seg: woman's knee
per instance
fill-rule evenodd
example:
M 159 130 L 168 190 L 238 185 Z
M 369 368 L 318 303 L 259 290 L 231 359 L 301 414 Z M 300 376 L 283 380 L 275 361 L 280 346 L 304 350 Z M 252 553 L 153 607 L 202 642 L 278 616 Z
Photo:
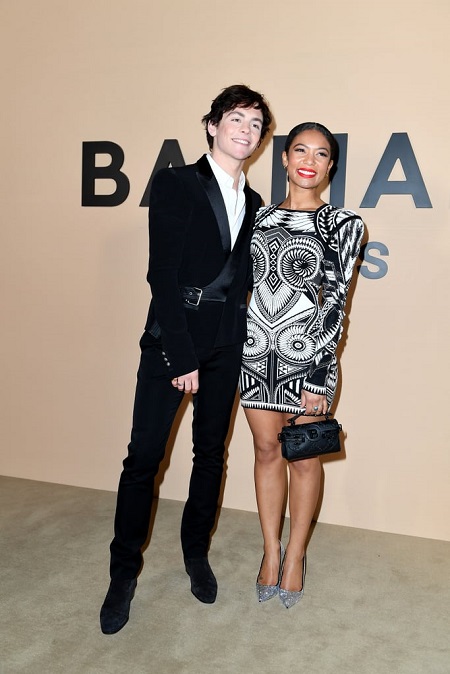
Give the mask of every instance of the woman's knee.
M 318 457 L 313 458 L 289 462 L 289 468 L 292 474 L 301 477 L 306 476 L 310 477 L 321 473 L 321 466 L 320 461 Z
M 266 464 L 275 462 L 280 461 L 281 463 L 282 459 L 280 445 L 277 440 L 276 442 L 270 439 L 265 440 L 255 441 L 254 446 L 255 456 L 255 460 L 259 463 Z

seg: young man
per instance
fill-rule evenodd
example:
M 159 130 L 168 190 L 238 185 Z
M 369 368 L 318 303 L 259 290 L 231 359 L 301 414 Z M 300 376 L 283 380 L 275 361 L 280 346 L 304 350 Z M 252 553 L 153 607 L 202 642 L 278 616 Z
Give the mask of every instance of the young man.
M 268 132 L 272 117 L 263 96 L 242 85 L 234 85 L 223 90 L 212 103 L 210 112 L 203 118 L 210 152 L 193 165 L 160 170 L 154 177 L 150 197 L 150 255 L 148 275 L 152 296 L 145 332 L 141 339 L 141 359 L 138 372 L 131 438 L 119 484 L 115 522 L 115 535 L 111 545 L 111 583 L 100 613 L 101 630 L 108 635 L 119 631 L 127 621 L 142 562 L 141 549 L 148 534 L 154 482 L 177 410 L 185 394 L 193 393 L 193 463 L 188 497 L 182 517 L 181 540 L 186 571 L 190 577 L 192 594 L 203 603 L 214 603 L 217 592 L 217 583 L 207 559 L 211 531 L 214 525 L 222 477 L 225 445 L 240 369 L 242 347 L 246 337 L 246 300 L 251 274 L 249 250 L 253 220 L 261 201 L 261 197 L 247 186 L 242 170 L 245 161 L 259 145 Z

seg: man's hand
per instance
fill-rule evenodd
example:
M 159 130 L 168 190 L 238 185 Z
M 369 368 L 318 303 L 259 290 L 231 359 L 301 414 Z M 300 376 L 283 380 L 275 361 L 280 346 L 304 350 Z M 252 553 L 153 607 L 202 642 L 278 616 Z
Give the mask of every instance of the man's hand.
M 184 391 L 186 393 L 191 393 L 196 394 L 199 388 L 199 376 L 198 369 L 194 371 L 180 376 L 171 380 L 172 385 L 180 391 Z

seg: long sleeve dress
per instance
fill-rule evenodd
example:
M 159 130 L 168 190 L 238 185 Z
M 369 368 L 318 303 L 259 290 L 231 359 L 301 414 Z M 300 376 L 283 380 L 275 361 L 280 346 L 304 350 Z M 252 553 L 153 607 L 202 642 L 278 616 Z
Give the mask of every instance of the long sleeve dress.
M 315 211 L 298 211 L 285 209 L 272 205 L 261 208 L 257 213 L 251 247 L 254 283 L 247 319 L 247 340 L 244 346 L 242 369 L 240 379 L 241 403 L 243 407 L 271 410 L 297 414 L 300 408 L 302 390 L 326 395 L 330 406 L 335 394 L 338 374 L 336 348 L 341 335 L 346 298 L 364 230 L 363 222 L 356 213 L 324 204 Z

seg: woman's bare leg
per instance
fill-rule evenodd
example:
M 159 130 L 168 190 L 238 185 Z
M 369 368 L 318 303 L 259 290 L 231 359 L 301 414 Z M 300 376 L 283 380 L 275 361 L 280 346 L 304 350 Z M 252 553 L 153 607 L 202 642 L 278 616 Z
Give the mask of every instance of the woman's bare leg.
M 286 462 L 282 457 L 278 435 L 286 418 L 284 414 L 272 411 L 243 408 L 253 436 L 255 456 L 254 474 L 257 504 L 260 522 L 264 541 L 264 556 L 258 582 L 264 585 L 277 585 L 280 562 L 280 547 L 279 543 L 282 512 L 286 491 Z
M 289 491 L 290 533 L 283 571 L 283 577 L 279 587 L 292 591 L 300 591 L 302 587 L 302 563 L 305 552 L 306 542 L 312 520 L 319 496 L 322 470 L 320 460 L 316 457 L 289 463 L 290 478 Z
M 278 581 L 280 558 L 279 538 L 283 506 L 286 490 L 286 461 L 282 458 L 278 434 L 291 415 L 272 411 L 243 408 L 253 436 L 255 453 L 255 465 L 254 469 L 256 496 L 260 521 L 264 542 L 264 557 L 258 581 L 265 585 L 275 585 Z M 286 555 L 281 585 L 285 590 L 298 591 L 302 589 L 302 562 L 305 552 L 306 542 L 320 491 L 322 470 L 319 458 L 314 458 L 289 463 L 289 493 L 290 535 Z M 300 423 L 307 423 L 307 419 L 300 419 Z

